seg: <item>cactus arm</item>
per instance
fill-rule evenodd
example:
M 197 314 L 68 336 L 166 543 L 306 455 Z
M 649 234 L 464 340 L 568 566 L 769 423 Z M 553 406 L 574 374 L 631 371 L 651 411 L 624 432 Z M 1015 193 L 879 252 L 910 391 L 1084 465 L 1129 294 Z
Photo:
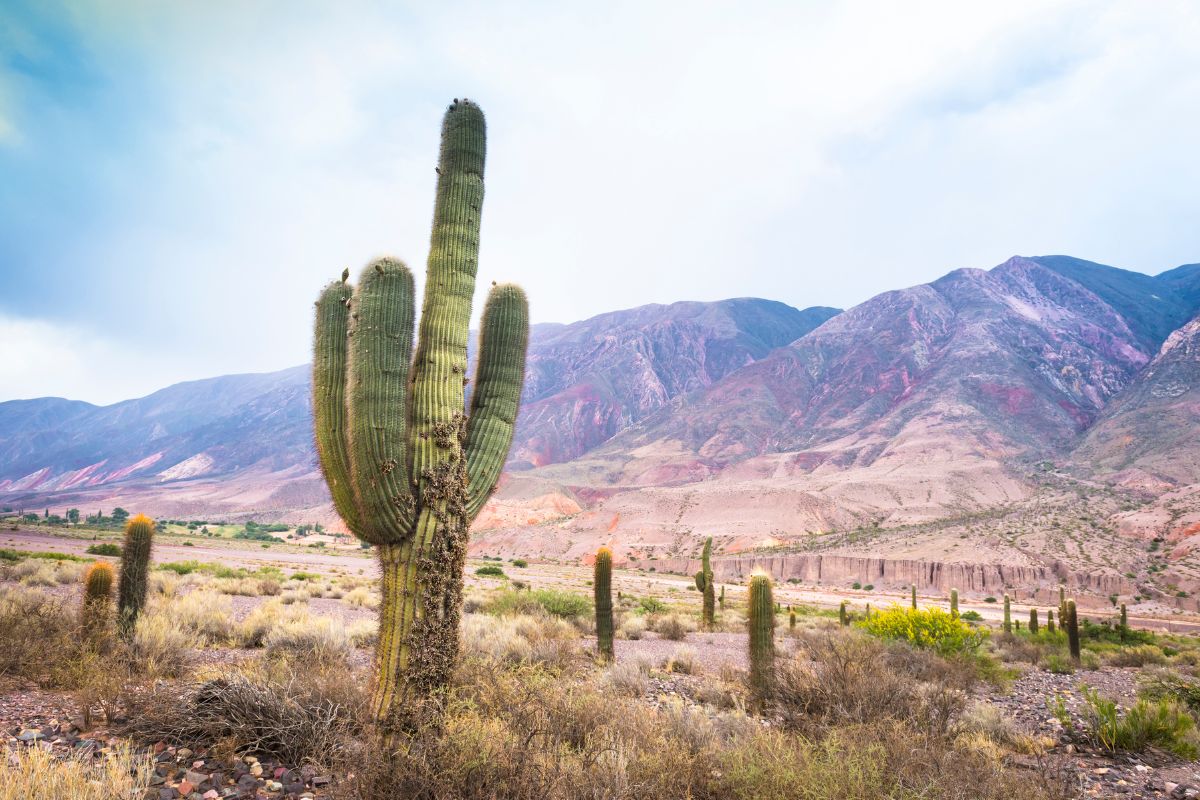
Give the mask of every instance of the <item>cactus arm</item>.
M 498 480 L 512 442 L 524 377 L 525 357 L 529 331 L 528 303 L 523 289 L 511 283 L 492 287 L 485 305 L 481 323 L 479 360 L 477 366 L 467 430 L 466 451 L 468 478 L 467 514 L 471 520 L 479 513 Z
M 363 539 L 374 544 L 396 543 L 410 536 L 416 513 L 409 482 L 407 450 L 408 378 L 412 352 L 414 309 L 413 276 L 406 266 L 397 260 L 384 258 L 369 264 L 363 271 L 352 300 L 347 365 L 346 405 L 348 410 L 348 459 L 356 507 L 371 524 L 361 533 Z
M 484 192 L 485 124 L 482 112 L 474 103 L 464 101 L 453 104 L 444 115 L 434 216 L 412 390 L 412 475 L 418 480 L 426 483 L 433 468 L 458 456 L 462 443 L 449 441 L 460 436 L 463 416 L 469 321 L 476 276 L 481 210 Z
M 351 288 L 343 281 L 330 284 L 322 292 L 316 304 L 312 392 L 315 439 L 320 465 L 338 513 L 352 533 L 360 536 L 365 532 L 353 493 L 347 450 L 345 393 L 348 325 Z

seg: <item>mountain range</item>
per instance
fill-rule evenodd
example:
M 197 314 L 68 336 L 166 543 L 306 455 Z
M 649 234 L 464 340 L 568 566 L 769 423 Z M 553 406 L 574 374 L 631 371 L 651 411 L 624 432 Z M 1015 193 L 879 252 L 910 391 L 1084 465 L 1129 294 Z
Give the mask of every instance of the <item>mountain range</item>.
M 966 536 L 974 557 L 1028 563 L 1072 556 L 1073 534 L 1051 534 L 1037 519 L 1087 519 L 1098 537 L 1113 537 L 1100 571 L 1149 570 L 1140 538 L 1166 538 L 1180 554 L 1169 577 L 1180 586 L 1192 579 L 1189 543 L 1200 526 L 1200 319 L 1200 264 L 1149 276 L 1064 256 L 1014 257 L 990 270 L 958 269 L 929 284 L 887 292 L 845 311 L 750 298 L 644 306 L 565 325 L 533 326 L 525 391 L 508 470 L 497 495 L 476 524 L 476 549 L 572 558 L 610 540 L 631 561 L 688 554 L 702 535 L 717 535 L 723 553 L 756 548 L 862 550 L 895 558 L 940 558 Z M 15 507 L 123 505 L 170 516 L 335 521 L 312 455 L 307 366 L 264 375 L 237 375 L 179 384 L 139 399 L 103 407 L 55 398 L 0 403 L 0 503 Z

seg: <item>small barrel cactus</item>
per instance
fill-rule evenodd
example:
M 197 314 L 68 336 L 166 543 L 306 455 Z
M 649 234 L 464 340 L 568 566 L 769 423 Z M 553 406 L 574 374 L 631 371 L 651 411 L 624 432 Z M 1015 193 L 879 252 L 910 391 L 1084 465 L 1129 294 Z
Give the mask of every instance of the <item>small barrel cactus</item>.
M 93 564 L 85 571 L 80 621 L 85 636 L 92 641 L 97 641 L 106 637 L 111 613 L 111 595 L 115 576 L 112 566 L 105 562 L 97 562 Z
M 752 575 L 749 584 L 749 642 L 750 686 L 756 702 L 761 708 L 770 695 L 774 680 L 775 644 L 774 640 L 775 618 L 771 579 L 766 573 L 759 571 Z
M 149 517 L 139 514 L 128 521 L 125 528 L 118 585 L 118 624 L 123 637 L 131 634 L 137 619 L 146 602 L 150 560 L 155 524 Z
M 613 633 L 614 629 L 613 618 L 613 608 L 611 588 L 612 578 L 612 550 L 607 547 L 601 547 L 595 557 L 593 586 L 598 653 L 603 660 L 612 660 L 614 656 Z
M 1075 601 L 1072 599 L 1066 601 L 1066 616 L 1063 622 L 1067 632 L 1069 649 L 1071 657 L 1075 662 L 1079 662 L 1081 657 L 1077 610 Z
M 795 630 L 797 622 L 797 616 L 795 610 L 789 610 L 789 630 Z
M 1029 630 L 1031 634 L 1037 634 L 1039 630 L 1039 625 L 1038 612 L 1036 608 L 1030 608 L 1029 619 Z

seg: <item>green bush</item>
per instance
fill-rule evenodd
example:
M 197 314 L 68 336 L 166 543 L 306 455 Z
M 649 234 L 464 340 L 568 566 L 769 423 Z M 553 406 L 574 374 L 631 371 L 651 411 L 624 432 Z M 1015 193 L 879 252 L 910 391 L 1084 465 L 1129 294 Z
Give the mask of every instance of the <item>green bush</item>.
M 475 575 L 480 576 L 506 577 L 501 567 L 491 564 L 482 566 L 475 570 Z
M 523 559 L 513 559 L 511 563 L 513 567 L 518 568 L 525 568 L 528 566 L 528 562 Z
M 969 610 L 960 614 L 960 619 L 969 622 L 980 622 L 983 618 L 979 612 L 973 610 Z
M 291 579 L 299 581 L 315 581 L 323 579 L 320 574 L 301 571 L 297 571 L 291 575 Z
M 1067 656 L 1061 653 L 1055 652 L 1047 655 L 1043 662 L 1046 670 L 1054 674 L 1073 674 L 1075 670 L 1075 666 L 1072 660 Z
M 1088 706 L 1088 734 L 1102 747 L 1110 751 L 1140 752 L 1152 745 L 1173 753 L 1181 758 L 1194 759 L 1200 755 L 1194 736 L 1195 723 L 1188 712 L 1171 699 L 1155 700 L 1140 699 L 1122 716 L 1114 702 L 1101 697 L 1094 689 L 1085 688 L 1084 696 Z
M 664 613 L 668 608 L 667 604 L 653 597 L 643 597 L 638 600 L 638 607 L 641 612 L 649 614 Z
M 102 543 L 89 546 L 85 552 L 89 554 L 107 556 L 119 557 L 122 551 L 120 546 L 112 543 Z
M 977 649 L 987 635 L 986 631 L 973 628 L 962 620 L 939 608 L 915 609 L 894 605 L 854 624 L 867 632 L 884 639 L 906 642 L 918 648 L 933 650 L 943 655 L 971 652 Z
M 486 612 L 496 615 L 505 615 L 545 613 L 556 617 L 567 618 L 591 616 L 593 607 L 591 598 L 584 595 L 550 589 L 540 589 L 531 591 L 510 590 L 498 593 L 487 602 Z
M 1140 693 L 1143 698 L 1156 701 L 1167 700 L 1174 700 L 1184 705 L 1194 713 L 1200 713 L 1200 683 L 1166 670 L 1155 670 L 1143 676 Z
M 251 572 L 241 568 L 234 568 L 219 564 L 190 560 L 178 562 L 168 562 L 157 565 L 156 569 L 170 571 L 182 576 L 197 572 L 220 578 L 235 578 L 251 576 Z

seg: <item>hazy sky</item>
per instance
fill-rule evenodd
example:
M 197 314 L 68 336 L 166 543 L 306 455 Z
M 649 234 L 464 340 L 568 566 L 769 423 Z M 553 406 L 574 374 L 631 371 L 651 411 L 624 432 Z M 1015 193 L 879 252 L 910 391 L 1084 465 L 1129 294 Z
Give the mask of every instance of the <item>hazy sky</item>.
M 642 303 L 754 295 L 805 305 L 849 306 L 887 289 L 925 282 L 959 266 L 990 267 L 1015 254 L 1064 253 L 1151 273 L 1200 259 L 1200 5 L 1193 2 L 719 2 L 540 3 L 72 2 L 5 0 L 0 8 L 0 400 L 49 394 L 109 403 L 189 378 L 283 368 L 308 359 L 312 302 L 323 283 L 379 254 L 397 254 L 424 275 L 440 114 L 454 96 L 476 99 L 488 115 L 489 145 L 479 284 L 513 279 L 527 286 L 535 321 L 567 321 Z

